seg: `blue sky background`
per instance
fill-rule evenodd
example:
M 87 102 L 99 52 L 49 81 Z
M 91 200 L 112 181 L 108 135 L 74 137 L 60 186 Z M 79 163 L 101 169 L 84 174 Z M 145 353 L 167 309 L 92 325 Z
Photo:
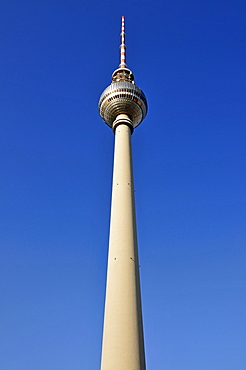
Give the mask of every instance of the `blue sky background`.
M 114 135 L 98 116 L 97 105 L 100 94 L 111 82 L 111 73 L 118 67 L 121 14 L 126 16 L 127 65 L 133 70 L 137 84 L 146 94 L 150 109 L 145 120 L 133 134 L 133 148 L 144 324 L 147 365 L 149 370 L 245 370 L 246 366 L 246 293 L 245 245 L 246 237 L 246 178 L 245 171 L 246 113 L 245 98 L 246 76 L 246 1 L 193 0 L 143 1 L 61 1 L 1 0 L 0 7 L 1 54 L 0 61 L 0 247 L 0 277 L 1 293 L 0 316 L 0 368 L 4 370 L 99 370 L 104 302 Z

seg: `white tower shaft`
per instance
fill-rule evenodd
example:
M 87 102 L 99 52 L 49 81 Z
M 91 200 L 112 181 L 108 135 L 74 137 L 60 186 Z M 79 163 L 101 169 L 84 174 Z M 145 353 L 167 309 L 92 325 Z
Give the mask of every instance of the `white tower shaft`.
M 120 118 L 121 123 L 115 129 L 115 144 L 113 177 L 110 230 L 106 294 L 101 370 L 145 370 L 145 362 L 143 332 L 140 289 L 139 270 L 137 239 L 132 165 L 131 144 L 131 130 L 129 126 L 129 119 L 127 115 L 121 115 L 116 118 Z

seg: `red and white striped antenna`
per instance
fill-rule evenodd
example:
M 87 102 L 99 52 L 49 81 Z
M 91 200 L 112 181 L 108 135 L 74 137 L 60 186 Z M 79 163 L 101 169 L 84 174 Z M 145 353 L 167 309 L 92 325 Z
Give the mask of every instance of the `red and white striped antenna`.
M 125 36 L 125 18 L 126 17 L 122 16 L 122 25 L 121 32 L 120 36 L 121 36 L 120 55 L 120 68 L 126 68 L 126 53 Z

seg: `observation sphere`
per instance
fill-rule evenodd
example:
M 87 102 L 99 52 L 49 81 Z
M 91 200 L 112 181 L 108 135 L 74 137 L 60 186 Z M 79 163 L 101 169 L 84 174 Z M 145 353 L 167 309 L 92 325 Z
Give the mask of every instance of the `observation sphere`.
M 113 128 L 113 124 L 119 114 L 126 114 L 132 122 L 133 129 L 140 124 L 145 117 L 147 113 L 147 101 L 145 95 L 141 89 L 133 82 L 133 74 L 129 69 L 125 68 L 120 68 L 114 72 L 112 76 L 112 82 L 103 92 L 100 97 L 98 106 L 100 115 L 107 125 Z

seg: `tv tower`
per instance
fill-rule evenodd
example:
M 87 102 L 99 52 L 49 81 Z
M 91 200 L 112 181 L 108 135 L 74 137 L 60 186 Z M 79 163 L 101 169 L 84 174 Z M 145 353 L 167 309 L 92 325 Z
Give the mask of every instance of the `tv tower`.
M 108 259 L 107 280 L 104 319 L 104 323 L 101 364 L 101 370 L 146 370 L 145 360 L 141 300 L 138 254 L 135 208 L 131 145 L 131 135 L 136 127 L 140 124 L 147 114 L 147 103 L 145 95 L 135 83 L 133 73 L 126 65 L 126 55 L 124 17 L 122 17 L 122 23 L 120 53 L 120 66 L 112 73 L 112 82 L 103 92 L 99 101 L 99 110 L 101 118 L 111 127 L 115 136 L 114 160 L 110 228 Z

